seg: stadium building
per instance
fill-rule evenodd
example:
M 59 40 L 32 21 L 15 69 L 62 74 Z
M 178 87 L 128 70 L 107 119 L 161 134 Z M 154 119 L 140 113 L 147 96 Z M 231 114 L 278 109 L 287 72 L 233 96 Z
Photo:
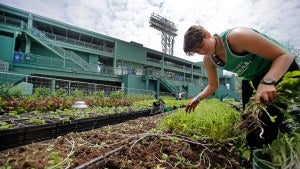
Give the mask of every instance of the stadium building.
M 198 94 L 207 84 L 207 76 L 202 63 L 196 63 L 182 59 L 178 57 L 148 48 L 137 42 L 128 42 L 74 26 L 28 12 L 0 4 L 0 78 L 1 83 L 12 83 L 21 87 L 29 94 L 33 93 L 36 87 L 45 87 L 49 88 L 53 91 L 63 88 L 71 92 L 77 89 L 87 92 L 102 90 L 108 93 L 113 90 L 121 89 L 128 93 L 136 92 L 141 93 L 149 93 L 157 96 L 166 95 L 171 95 L 175 96 L 178 92 L 183 91 L 186 98 Z M 239 97 L 235 89 L 235 76 L 224 75 L 222 69 L 218 69 L 220 86 L 214 96 L 218 98 L 229 97 L 238 99 Z

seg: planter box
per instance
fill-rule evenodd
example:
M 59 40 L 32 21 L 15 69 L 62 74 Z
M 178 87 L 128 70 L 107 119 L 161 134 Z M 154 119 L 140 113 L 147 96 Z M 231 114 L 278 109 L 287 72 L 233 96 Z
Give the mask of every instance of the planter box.
M 56 123 L 52 123 L 50 124 L 46 124 L 33 126 L 29 126 L 25 128 L 25 136 L 24 143 L 27 144 L 34 142 L 39 141 L 50 139 L 56 136 Z
M 124 116 L 127 116 L 125 118 L 126 120 L 130 120 L 138 118 L 138 116 L 137 118 L 138 112 L 127 112 L 129 113 L 124 113 Z
M 151 109 L 145 109 L 147 110 L 142 110 L 141 113 L 141 117 L 144 117 L 149 116 L 149 115 L 151 111 Z
M 78 130 L 79 132 L 82 131 L 90 130 L 95 128 L 96 118 L 97 117 L 89 117 L 91 118 L 87 118 L 78 120 Z
M 4 130 L 0 130 L 0 151 L 10 148 L 11 148 L 23 145 L 24 143 L 25 131 L 25 127 L 21 127 L 19 128 L 10 129 Z
M 116 124 L 121 122 L 124 121 L 124 117 L 125 116 L 121 115 L 125 113 L 116 113 L 112 114 L 109 114 L 109 119 L 108 120 L 109 124 Z
M 56 128 L 56 136 L 59 136 L 67 134 L 70 132 L 77 132 L 78 130 L 78 120 L 73 120 L 70 122 L 61 122 L 57 123 Z
M 96 117 L 95 118 L 95 128 L 99 128 L 105 126 L 109 124 L 109 115 L 107 114 L 108 115 L 104 115 Z
M 147 116 L 149 114 L 149 110 L 141 110 L 139 111 L 133 112 L 129 112 L 128 114 L 128 118 L 127 119 L 129 120 L 138 118 Z

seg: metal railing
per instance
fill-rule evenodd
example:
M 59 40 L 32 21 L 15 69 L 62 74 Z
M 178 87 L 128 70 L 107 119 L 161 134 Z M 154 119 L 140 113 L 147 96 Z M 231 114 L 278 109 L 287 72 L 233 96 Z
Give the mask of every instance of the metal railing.
M 71 60 L 70 59 L 56 58 L 51 58 L 39 55 L 31 54 L 32 53 L 28 53 L 26 54 L 25 54 L 23 59 L 22 62 L 22 63 L 29 64 L 45 66 L 59 68 L 69 69 L 78 70 L 84 70 L 80 67 L 75 63 Z
M 76 46 L 80 46 L 91 49 L 105 52 L 112 53 L 113 53 L 114 49 L 109 47 L 98 45 L 91 43 L 89 43 L 75 39 L 59 35 L 47 32 L 43 32 L 48 38 L 54 41 L 57 41 L 66 43 L 71 44 Z
M 158 64 L 160 64 L 160 60 L 152 58 L 147 57 L 147 61 Z
M 175 93 L 179 92 L 179 88 L 171 81 L 166 79 L 167 78 L 161 77 L 159 79 L 162 84 L 170 90 L 171 90 L 171 92 L 175 94 Z
M 56 45 L 41 31 L 33 27 L 27 29 L 29 34 L 30 34 L 38 39 L 42 42 L 43 42 L 55 51 L 60 56 L 66 59 L 69 59 L 73 61 L 84 69 L 87 70 L 89 66 L 88 62 L 83 59 L 78 55 L 75 52 L 63 49 L 63 48 Z
M 147 68 L 143 70 L 143 75 L 156 77 L 160 77 L 161 75 L 160 70 L 156 69 Z
M 0 16 L 0 23 L 4 23 L 3 24 L 12 26 L 17 27 L 21 29 L 23 29 L 25 24 L 22 20 L 17 19 L 1 15 Z
M 12 84 L 17 85 L 23 82 L 25 83 L 29 83 L 33 85 L 32 92 L 30 93 L 32 93 L 38 88 L 47 88 L 51 90 L 49 91 L 55 92 L 56 90 L 63 89 L 69 94 L 71 94 L 75 91 L 78 90 L 82 91 L 85 96 L 88 96 L 95 92 L 102 91 L 104 91 L 106 95 L 109 95 L 111 92 L 121 90 L 128 94 L 153 95 L 151 96 L 155 96 L 155 92 L 150 90 L 137 89 L 133 88 L 127 88 L 118 86 L 106 85 L 95 83 L 91 83 L 79 81 L 74 81 L 62 79 L 52 78 L 37 76 L 19 74 L 6 72 L 1 72 L 0 70 L 0 85 L 9 83 Z

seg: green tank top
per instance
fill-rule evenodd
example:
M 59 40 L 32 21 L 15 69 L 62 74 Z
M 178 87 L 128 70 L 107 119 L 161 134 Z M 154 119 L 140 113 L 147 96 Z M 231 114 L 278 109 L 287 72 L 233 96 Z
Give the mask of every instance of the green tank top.
M 242 55 L 238 55 L 233 53 L 230 48 L 228 44 L 227 37 L 228 33 L 233 29 L 229 29 L 229 30 L 222 32 L 220 36 L 222 39 L 224 44 L 226 55 L 226 63 L 224 67 L 225 70 L 230 71 L 235 73 L 239 76 L 244 78 L 246 80 L 251 80 L 255 78 L 257 76 L 267 71 L 268 71 L 271 66 L 272 61 L 267 59 L 248 52 L 246 54 Z M 289 47 L 282 44 L 278 42 L 272 38 L 266 35 L 255 30 L 253 30 L 264 36 L 276 44 L 284 48 L 289 51 Z

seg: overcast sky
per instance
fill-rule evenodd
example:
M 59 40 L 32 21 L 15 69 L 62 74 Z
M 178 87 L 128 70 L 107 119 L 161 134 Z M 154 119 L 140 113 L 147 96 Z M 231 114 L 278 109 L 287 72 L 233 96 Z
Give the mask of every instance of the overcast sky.
M 237 27 L 252 27 L 273 37 L 281 42 L 289 42 L 294 44 L 295 48 L 300 48 L 300 0 L 56 0 L 0 0 L 0 3 L 36 14 L 73 25 L 79 27 L 126 41 L 134 41 L 140 43 L 149 48 L 160 51 L 162 50 L 161 41 L 161 33 L 149 26 L 149 18 L 153 12 L 175 23 L 178 27 L 178 35 L 175 39 L 174 51 L 174 55 L 181 58 L 196 62 L 202 60 L 202 56 L 197 55 L 193 56 L 186 56 L 182 49 L 183 43 L 183 36 L 188 27 L 195 24 L 200 24 L 212 33 L 220 33 L 228 28 Z

